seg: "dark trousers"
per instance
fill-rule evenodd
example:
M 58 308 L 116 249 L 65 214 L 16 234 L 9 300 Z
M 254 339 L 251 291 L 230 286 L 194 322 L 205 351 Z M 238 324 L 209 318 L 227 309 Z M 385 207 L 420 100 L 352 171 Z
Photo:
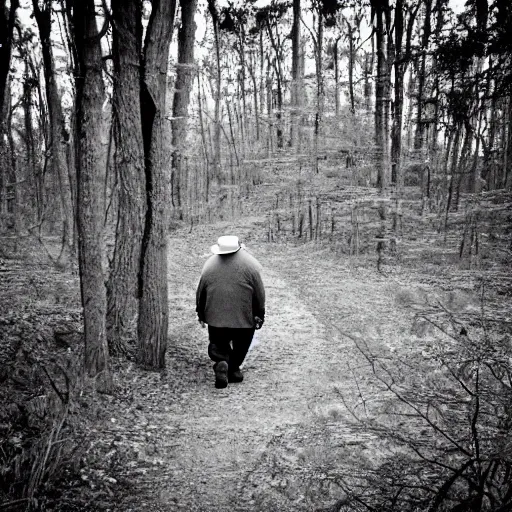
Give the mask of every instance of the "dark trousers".
M 236 371 L 243 362 L 251 344 L 255 330 L 254 328 L 221 328 L 208 326 L 209 340 L 208 355 L 214 362 L 225 361 L 228 363 L 230 373 Z M 230 343 L 232 341 L 232 348 Z

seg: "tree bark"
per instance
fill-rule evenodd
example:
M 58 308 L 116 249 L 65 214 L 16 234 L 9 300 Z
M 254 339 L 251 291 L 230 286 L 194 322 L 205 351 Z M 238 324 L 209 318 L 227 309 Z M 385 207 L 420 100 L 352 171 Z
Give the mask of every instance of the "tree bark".
M 206 167 L 205 172 L 205 188 L 204 199 L 205 203 L 208 203 L 209 196 L 210 176 L 210 156 L 208 142 L 205 131 L 203 116 L 203 102 L 201 92 L 202 87 L 200 71 L 198 69 L 197 76 L 198 104 L 198 113 L 201 137 Z
M 317 10 L 318 20 L 317 24 L 316 59 L 316 78 L 317 82 L 315 123 L 314 132 L 314 168 L 316 173 L 319 173 L 318 162 L 319 142 L 321 127 L 323 121 L 324 99 L 323 66 L 323 44 L 324 22 L 321 5 L 318 3 Z
M 400 188 L 403 184 L 401 168 L 403 118 L 404 84 L 404 78 L 411 56 L 412 33 L 415 19 L 419 9 L 419 3 L 415 10 L 411 10 L 405 27 L 404 4 L 403 0 L 397 0 L 395 11 L 394 29 L 395 43 L 394 74 L 395 78 L 394 95 L 394 103 L 393 118 L 391 134 L 391 184 L 397 184 Z M 406 38 L 404 51 L 402 51 L 404 31 L 406 27 L 405 34 Z
M 245 44 L 246 36 L 244 25 L 242 22 L 239 29 L 239 45 L 240 67 L 238 75 L 240 90 L 240 94 L 242 101 L 242 109 L 240 113 L 241 122 L 240 123 L 240 132 L 242 144 L 242 156 L 244 159 L 246 152 L 246 138 L 248 138 L 248 128 L 246 88 L 246 67 L 247 69 Z
M 102 263 L 103 252 L 102 241 L 103 212 L 101 206 L 101 180 L 103 159 L 101 148 L 101 131 L 98 126 L 102 119 L 102 104 L 104 97 L 104 86 L 102 76 L 102 57 L 95 16 L 94 0 L 83 0 L 75 4 L 74 11 L 75 43 L 78 59 L 75 72 L 76 90 L 76 155 L 78 199 L 78 247 L 81 290 L 84 319 L 85 354 L 85 367 L 89 376 L 97 379 L 101 390 L 108 391 L 113 387 L 109 365 L 109 355 L 106 337 L 106 293 Z
M 11 204 L 10 210 L 12 226 L 15 234 L 19 234 L 21 230 L 21 221 L 22 221 L 20 213 L 22 208 L 21 195 L 22 180 L 18 168 L 14 138 L 13 122 L 14 107 L 10 106 L 7 124 L 7 133 L 9 145 L 10 162 L 10 182 L 8 186 Z M 11 97 L 11 104 L 12 102 L 12 95 Z
M 70 142 L 69 135 L 65 125 L 60 95 L 56 80 L 54 58 L 52 51 L 51 31 L 52 15 L 51 0 L 46 0 L 40 9 L 38 0 L 33 0 L 34 16 L 38 26 L 41 41 L 49 122 L 49 146 L 51 157 L 51 163 L 56 175 L 58 184 L 58 192 L 60 196 L 60 214 L 63 232 L 62 237 L 65 246 L 72 250 L 73 230 L 73 222 L 69 221 L 73 216 L 72 194 L 70 176 L 67 166 L 67 146 Z
M 13 35 L 16 11 L 19 6 L 19 0 L 12 0 L 8 9 L 5 0 L 1 0 L 0 3 L 0 214 L 5 214 L 7 210 L 7 186 L 9 181 L 8 174 L 8 170 L 12 166 L 8 145 L 6 140 L 7 122 L 10 102 L 9 93 L 9 77 L 11 62 Z
M 434 106 L 432 130 L 432 136 L 430 140 L 429 155 L 429 160 L 433 163 L 437 161 L 438 143 L 438 135 L 440 120 L 439 118 L 441 94 L 440 87 L 440 78 L 438 70 L 438 58 L 435 54 L 432 58 L 432 64 L 431 73 L 434 78 L 433 88 Z M 441 36 L 444 24 L 443 7 L 443 0 L 437 0 L 435 9 L 436 15 L 436 23 L 434 35 L 434 40 L 438 40 Z
M 114 251 L 107 286 L 108 307 L 107 322 L 109 344 L 112 352 L 121 352 L 125 350 L 122 339 L 135 334 L 136 318 L 138 307 L 138 278 L 143 229 L 146 204 L 144 170 L 144 152 L 142 136 L 140 93 L 140 63 L 142 30 L 140 2 L 136 0 L 112 0 L 113 32 L 114 87 L 113 100 L 113 115 L 115 146 L 115 162 L 118 182 L 117 193 L 118 207 Z
M 388 171 L 387 167 L 388 159 L 388 152 L 389 124 L 386 116 L 389 87 L 389 72 L 387 56 L 385 13 L 386 6 L 378 0 L 374 0 L 372 4 L 375 10 L 376 24 L 375 34 L 376 36 L 377 60 L 376 99 L 375 118 L 375 137 L 377 152 L 377 185 L 381 190 L 387 186 L 388 176 Z
M 394 104 L 393 119 L 391 135 L 391 184 L 397 184 L 397 178 L 401 175 L 400 171 L 401 163 L 401 148 L 403 105 L 403 80 L 405 68 L 405 64 L 402 60 L 402 43 L 404 23 L 403 10 L 403 0 L 397 0 L 395 11 L 395 46 L 396 52 L 394 66 L 395 73 L 394 96 Z
M 300 27 L 301 9 L 300 0 L 293 0 L 293 14 L 292 37 L 292 69 L 291 100 L 292 106 L 291 117 L 291 146 L 297 148 L 299 144 L 300 138 L 299 128 L 301 116 L 302 104 L 302 96 L 303 84 L 301 60 L 301 34 Z
M 34 223 L 39 223 L 42 216 L 42 185 L 38 178 L 35 140 L 34 139 L 34 132 L 32 110 L 33 77 L 31 75 L 27 52 L 23 55 L 25 63 L 25 74 L 23 82 L 23 100 L 24 126 L 25 132 L 24 136 L 27 164 L 26 163 L 29 185 L 31 190 L 30 205 L 30 209 L 32 217 L 29 222 Z
M 376 101 L 375 124 L 375 138 L 377 150 L 377 184 L 380 194 L 380 199 L 378 207 L 379 225 L 377 236 L 377 267 L 380 271 L 383 261 L 386 244 L 387 196 L 389 157 L 388 147 L 389 137 L 389 122 L 387 117 L 389 106 L 389 76 L 390 68 L 388 64 L 389 42 L 387 43 L 389 22 L 389 3 L 376 0 L 371 0 L 373 12 L 376 19 L 375 31 L 377 59 Z
M 165 367 L 165 355 L 167 344 L 169 307 L 168 302 L 167 261 L 167 239 L 168 201 L 167 178 L 163 164 L 163 127 L 165 119 L 166 94 L 166 85 L 169 49 L 172 37 L 176 4 L 176 0 L 154 0 L 145 39 L 141 103 L 142 109 L 142 129 L 144 145 L 147 204 L 141 258 L 139 281 L 139 296 L 138 339 L 137 362 L 145 368 L 156 369 Z
M 425 0 L 425 13 L 423 31 L 421 43 L 422 52 L 421 61 L 418 74 L 418 85 L 417 108 L 416 129 L 414 143 L 414 149 L 418 150 L 422 149 L 424 141 L 424 135 L 425 127 L 423 117 L 423 106 L 424 90 L 426 78 L 426 52 L 431 32 L 431 22 L 432 0 Z
M 340 90 L 339 75 L 340 77 L 339 70 L 339 51 L 338 47 L 340 38 L 339 36 L 335 41 L 333 49 L 334 70 L 335 92 L 335 113 L 337 118 L 340 113 Z
M 0 0 L 0 112 L 4 111 L 4 104 L 6 97 L 7 84 L 11 65 L 12 43 L 16 11 L 19 6 L 19 0 L 11 0 L 9 9 L 6 5 L 6 0 Z M 0 131 L 2 128 L 3 118 L 0 122 Z
M 348 59 L 349 57 L 348 68 L 348 84 L 349 88 L 350 110 L 353 115 L 355 111 L 354 78 L 354 67 L 356 59 L 354 41 L 354 32 L 355 28 L 344 16 L 343 19 L 347 27 L 348 34 L 349 50 Z M 338 87 L 338 54 L 337 56 L 338 48 L 338 40 L 337 38 L 335 48 L 336 53 L 335 58 L 335 63 L 336 69 L 335 74 L 336 90 Z M 338 107 L 339 100 L 338 96 L 338 92 L 336 92 L 336 106 Z
M 267 30 L 272 47 L 274 51 L 275 57 L 273 60 L 273 65 L 276 76 L 277 94 L 276 122 L 276 127 L 277 147 L 282 149 L 283 145 L 282 112 L 283 112 L 283 82 L 282 59 L 281 44 L 277 27 L 276 30 L 276 35 L 274 35 L 269 18 L 266 19 Z M 273 93 L 273 86 L 271 90 Z
M 512 173 L 510 169 L 510 162 L 512 159 L 512 96 L 510 95 L 505 98 L 505 105 L 509 105 L 508 106 L 504 113 L 504 137 L 503 160 L 503 170 L 502 187 L 509 189 L 512 187 Z
M 250 53 L 249 58 L 249 73 L 252 81 L 253 91 L 254 112 L 256 135 L 256 140 L 259 141 L 260 139 L 260 121 L 259 117 L 260 109 L 258 98 L 259 97 L 257 85 L 256 74 L 254 59 L 254 53 Z
M 373 72 L 373 52 L 368 54 L 368 51 L 365 55 L 364 68 L 364 89 L 365 107 L 369 112 L 371 105 L 372 85 L 370 79 Z M 372 39 L 372 47 L 373 45 L 373 37 Z
M 197 6 L 197 0 L 180 0 L 181 10 L 181 24 L 178 34 L 178 58 L 173 105 L 172 134 L 172 169 L 171 182 L 173 186 L 173 203 L 177 206 L 179 218 L 183 219 L 182 204 L 182 159 L 184 150 L 186 146 L 188 109 L 193 78 L 195 73 L 194 60 L 194 48 L 196 25 L 194 21 L 194 17 Z
M 220 113 L 221 95 L 222 79 L 221 74 L 220 51 L 219 17 L 215 0 L 208 0 L 208 8 L 212 18 L 214 33 L 216 60 L 216 72 L 215 95 L 215 108 L 214 131 L 213 151 L 212 160 L 213 176 L 218 185 L 221 180 L 221 126 Z

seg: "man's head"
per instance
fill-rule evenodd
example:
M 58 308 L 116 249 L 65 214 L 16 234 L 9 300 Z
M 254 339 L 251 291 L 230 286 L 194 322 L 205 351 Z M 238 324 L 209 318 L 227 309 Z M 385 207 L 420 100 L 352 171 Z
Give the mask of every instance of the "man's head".
M 211 247 L 211 253 L 219 255 L 231 254 L 237 252 L 241 247 L 238 237 L 229 235 L 230 236 L 223 236 L 219 237 L 217 243 Z

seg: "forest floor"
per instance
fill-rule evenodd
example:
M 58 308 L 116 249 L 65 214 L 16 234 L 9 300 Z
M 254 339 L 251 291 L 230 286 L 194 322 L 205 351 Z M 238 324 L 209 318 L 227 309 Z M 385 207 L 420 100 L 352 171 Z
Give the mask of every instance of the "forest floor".
M 354 397 L 357 391 L 352 372 L 360 371 L 352 341 L 336 331 L 336 327 L 379 344 L 400 344 L 405 351 L 414 316 L 394 301 L 396 294 L 410 286 L 404 278 L 389 279 L 375 271 L 351 267 L 350 262 L 331 257 L 327 248 L 271 245 L 258 240 L 260 218 L 246 218 L 236 223 L 202 226 L 189 233 L 178 233 L 170 240 L 169 273 L 172 318 L 167 370 L 164 374 L 146 374 L 129 367 L 120 375 L 118 384 L 126 390 L 124 399 L 112 399 L 102 436 L 104 443 L 112 442 L 116 450 L 134 453 L 122 471 L 122 481 L 129 486 L 130 492 L 115 510 L 210 511 L 261 511 L 310 510 L 336 497 L 334 481 L 328 472 L 340 462 L 349 467 L 351 458 L 372 457 L 371 436 L 362 432 L 354 433 L 347 423 L 349 413 L 344 409 L 340 396 Z M 195 290 L 202 265 L 209 254 L 209 246 L 224 232 L 238 233 L 263 266 L 268 302 L 266 324 L 257 334 L 244 366 L 245 382 L 230 385 L 224 390 L 214 389 L 212 364 L 207 355 L 207 331 L 200 328 L 195 315 Z
M 128 360 L 115 360 L 115 393 L 97 396 L 83 417 L 84 440 L 79 464 L 63 486 L 66 490 L 46 503 L 49 510 L 156 511 L 324 511 L 344 496 L 343 483 L 357 476 L 363 467 L 375 467 L 391 448 L 366 427 L 364 419 L 384 413 L 384 393 L 376 386 L 369 354 L 393 363 L 422 358 L 425 374 L 432 370 L 431 340 L 444 341 L 432 327 L 416 320 L 434 304 L 441 304 L 471 330 L 471 318 L 482 314 L 482 279 L 489 273 L 487 282 L 504 283 L 506 271 L 497 278 L 496 269 L 467 270 L 463 265 L 390 265 L 377 272 L 374 252 L 357 257 L 334 253 L 327 243 L 268 242 L 266 216 L 249 212 L 235 220 L 174 230 L 169 241 L 169 269 L 170 321 L 166 371 L 159 373 L 145 372 Z M 212 364 L 207 355 L 207 331 L 199 326 L 195 312 L 195 290 L 202 266 L 218 236 L 229 233 L 238 235 L 264 267 L 263 276 L 267 292 L 267 316 L 263 328 L 257 332 L 243 369 L 244 382 L 215 390 Z M 23 357 L 41 362 L 44 341 L 61 341 L 60 351 L 68 354 L 79 337 L 80 307 L 76 272 L 52 270 L 40 266 L 31 271 L 15 260 L 5 260 L 0 269 L 4 278 L 0 290 L 0 324 L 5 328 L 0 341 L 11 341 L 11 359 L 1 353 L 7 345 L 0 342 L 0 357 L 13 361 L 6 372 L 0 372 L 0 380 L 28 389 L 32 376 L 15 368 Z M 486 305 L 497 316 L 510 322 L 510 311 L 498 287 L 487 287 Z M 41 354 L 31 355 L 22 346 L 27 337 L 41 340 Z M 0 417 L 0 428 L 12 435 L 12 416 L 8 411 Z M 59 329 L 66 331 L 59 337 L 45 315 L 57 317 Z M 8 441 L 18 452 L 23 443 L 18 435 Z M 12 387 L 0 397 L 4 403 L 12 396 Z M 21 308 L 15 303 L 32 296 Z M 37 397 L 35 391 L 28 398 L 31 404 Z M 504 286 L 510 292 L 510 280 Z
M 258 242 L 250 236 L 258 219 L 247 219 L 247 224 L 206 226 L 172 238 L 170 246 L 171 332 L 167 371 L 163 376 L 145 375 L 136 380 L 130 371 L 123 380 L 131 388 L 129 401 L 116 401 L 109 412 L 113 416 L 108 432 L 117 442 L 116 446 L 137 447 L 138 455 L 126 476 L 132 490 L 137 486 L 135 496 L 128 496 L 118 510 L 180 510 L 184 511 L 235 510 L 310 510 L 319 503 L 319 491 L 329 497 L 332 482 L 328 481 L 328 468 L 362 451 L 352 449 L 353 445 L 364 446 L 368 436 L 352 434 L 344 425 L 348 413 L 343 410 L 339 393 L 354 394 L 356 389 L 346 361 L 353 360 L 353 348 L 349 340 L 333 333 L 331 321 L 348 332 L 362 335 L 378 331 L 383 340 L 396 339 L 410 330 L 407 315 L 390 300 L 390 283 L 375 272 L 353 269 L 327 256 L 327 249 L 281 247 Z M 214 389 L 212 364 L 207 355 L 207 332 L 199 327 L 194 310 L 195 288 L 202 265 L 208 255 L 209 246 L 221 233 L 230 231 L 240 234 L 264 267 L 264 278 L 268 297 L 267 318 L 244 365 L 245 381 L 222 390 Z
M 388 359 L 393 352 L 403 360 L 425 350 L 424 334 L 416 329 L 417 304 L 425 306 L 430 295 L 463 314 L 479 310 L 478 285 L 465 278 L 466 290 L 455 290 L 446 276 L 436 279 L 428 272 L 377 272 L 375 265 L 347 258 L 341 258 L 322 245 L 269 244 L 264 239 L 264 218 L 250 217 L 234 222 L 199 226 L 190 232 L 179 231 L 170 239 L 169 276 L 171 303 L 170 339 L 165 373 L 147 374 L 130 365 L 122 368 L 117 378 L 124 397 L 112 397 L 104 423 L 97 431 L 111 458 L 123 454 L 114 476 L 126 492 L 116 493 L 116 506 L 107 498 L 102 509 L 125 511 L 313 511 L 331 505 L 344 495 L 338 483 L 361 468 L 363 459 L 372 466 L 386 450 L 374 435 L 356 422 L 344 404 L 353 404 L 356 413 L 377 414 L 380 404 L 372 386 L 372 371 L 362 355 L 361 347 Z M 223 233 L 237 233 L 246 243 L 249 251 L 262 262 L 268 298 L 267 317 L 264 327 L 258 332 L 244 367 L 245 382 L 215 390 L 212 364 L 207 355 L 207 331 L 200 328 L 195 315 L 195 288 L 210 245 Z

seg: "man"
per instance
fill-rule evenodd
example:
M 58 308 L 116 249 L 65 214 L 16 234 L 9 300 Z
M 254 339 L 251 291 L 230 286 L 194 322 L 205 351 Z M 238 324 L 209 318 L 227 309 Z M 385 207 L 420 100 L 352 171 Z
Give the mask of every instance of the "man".
M 196 294 L 196 310 L 201 326 L 208 325 L 209 340 L 208 355 L 214 362 L 215 388 L 225 388 L 229 382 L 242 382 L 243 376 L 240 367 L 250 347 L 255 330 L 261 328 L 265 314 L 265 292 L 260 273 L 262 267 L 257 260 L 246 251 L 236 236 L 221 236 L 216 244 L 211 247 L 213 255 L 206 262 L 202 271 Z

